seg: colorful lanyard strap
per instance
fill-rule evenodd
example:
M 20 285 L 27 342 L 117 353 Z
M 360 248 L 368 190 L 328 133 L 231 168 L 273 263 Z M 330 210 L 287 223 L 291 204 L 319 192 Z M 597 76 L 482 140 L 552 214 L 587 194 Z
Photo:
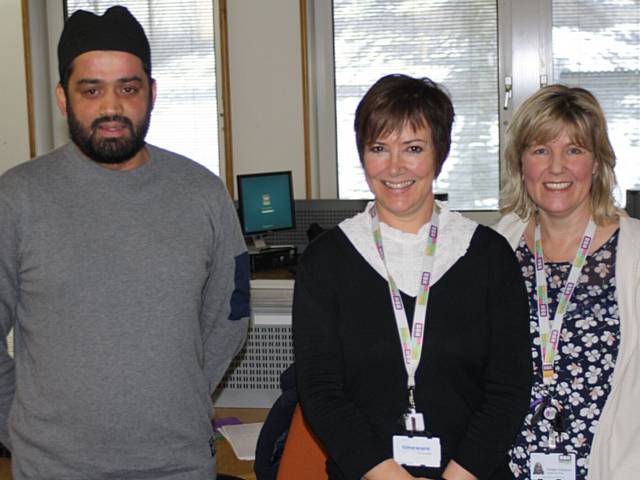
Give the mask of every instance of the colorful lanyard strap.
M 437 207 L 434 208 L 431 219 L 419 287 L 413 318 L 412 329 L 409 329 L 406 313 L 399 290 L 387 267 L 384 254 L 380 224 L 375 204 L 370 210 L 373 238 L 386 272 L 390 295 L 408 377 L 408 385 L 410 396 L 410 404 L 413 404 L 413 390 L 415 386 L 415 375 L 421 357 L 426 313 L 429 294 L 430 281 L 432 275 L 437 243 L 439 216 Z
M 543 383 L 548 386 L 553 383 L 555 359 L 557 355 L 563 320 L 569 301 L 578 282 L 579 276 L 586 259 L 595 234 L 596 226 L 591 219 L 586 228 L 576 254 L 566 283 L 556 309 L 553 321 L 550 325 L 550 316 L 546 274 L 544 268 L 544 260 L 539 222 L 535 227 L 534 248 L 537 294 L 538 300 L 537 304 L 540 338 L 540 345 L 543 362 Z

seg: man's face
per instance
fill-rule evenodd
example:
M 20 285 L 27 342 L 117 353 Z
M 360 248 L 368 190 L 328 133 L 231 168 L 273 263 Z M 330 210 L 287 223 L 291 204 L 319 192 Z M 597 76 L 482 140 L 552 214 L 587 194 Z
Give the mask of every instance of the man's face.
M 59 84 L 56 90 L 58 105 L 62 113 L 67 116 L 71 138 L 84 154 L 96 162 L 115 169 L 129 169 L 138 167 L 146 161 L 146 154 L 143 149 L 145 137 L 149 127 L 150 116 L 155 98 L 155 82 L 150 82 L 139 58 L 129 53 L 117 51 L 90 51 L 79 56 L 74 60 L 66 91 Z

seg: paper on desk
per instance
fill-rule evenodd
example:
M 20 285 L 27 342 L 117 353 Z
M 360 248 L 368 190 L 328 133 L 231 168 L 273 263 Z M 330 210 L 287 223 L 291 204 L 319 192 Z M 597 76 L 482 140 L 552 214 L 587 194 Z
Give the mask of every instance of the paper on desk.
M 264 423 L 249 423 L 247 424 L 229 425 L 221 426 L 219 429 L 220 432 L 230 444 L 236 457 L 241 460 L 255 460 L 255 451 L 259 434 Z

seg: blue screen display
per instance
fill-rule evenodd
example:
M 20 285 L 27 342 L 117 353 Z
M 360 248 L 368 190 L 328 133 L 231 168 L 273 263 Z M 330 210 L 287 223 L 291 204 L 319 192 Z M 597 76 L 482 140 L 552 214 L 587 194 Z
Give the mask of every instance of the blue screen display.
M 294 218 L 290 172 L 280 172 L 280 173 L 238 176 L 239 197 L 243 231 L 247 235 L 269 231 L 286 229 L 294 227 Z

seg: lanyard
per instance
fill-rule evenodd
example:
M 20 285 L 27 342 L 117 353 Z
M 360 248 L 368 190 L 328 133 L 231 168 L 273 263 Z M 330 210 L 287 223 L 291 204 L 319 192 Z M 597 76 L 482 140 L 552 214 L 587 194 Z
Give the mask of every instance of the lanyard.
M 589 248 L 592 242 L 596 228 L 595 223 L 590 219 L 584 233 L 571 267 L 570 273 L 558 304 L 552 323 L 550 325 L 549 304 L 547 289 L 547 281 L 544 269 L 544 261 L 540 230 L 540 224 L 535 225 L 534 250 L 536 276 L 537 296 L 538 300 L 537 304 L 541 353 L 543 361 L 543 383 L 548 386 L 553 383 L 554 363 L 558 350 L 561 329 L 564 315 L 582 269 L 587 257 Z
M 408 377 L 408 386 L 410 394 L 410 403 L 413 403 L 413 390 L 415 386 L 415 374 L 421 357 L 426 313 L 429 294 L 430 280 L 432 275 L 437 241 L 439 216 L 437 206 L 433 211 L 429 229 L 428 239 L 424 257 L 420 284 L 415 306 L 411 332 L 409 328 L 406 313 L 399 290 L 387 268 L 382 243 L 382 236 L 376 206 L 374 205 L 370 210 L 372 221 L 372 232 L 375 245 L 385 268 L 391 300 L 402 349 L 405 366 Z

